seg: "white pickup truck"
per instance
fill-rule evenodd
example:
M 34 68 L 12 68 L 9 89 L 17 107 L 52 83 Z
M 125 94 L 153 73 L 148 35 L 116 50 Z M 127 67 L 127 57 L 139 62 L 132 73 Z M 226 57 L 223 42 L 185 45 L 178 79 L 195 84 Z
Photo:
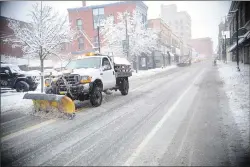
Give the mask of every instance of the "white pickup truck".
M 91 56 L 85 56 L 81 58 L 70 61 L 62 75 L 54 78 L 45 80 L 46 90 L 46 94 L 65 94 L 73 100 L 78 100 L 83 101 L 89 99 L 92 105 L 96 107 L 101 105 L 102 101 L 102 92 L 105 92 L 109 90 L 120 90 L 122 95 L 127 95 L 129 90 L 129 81 L 128 77 L 132 76 L 132 72 L 130 64 L 125 58 L 113 57 L 98 54 Z

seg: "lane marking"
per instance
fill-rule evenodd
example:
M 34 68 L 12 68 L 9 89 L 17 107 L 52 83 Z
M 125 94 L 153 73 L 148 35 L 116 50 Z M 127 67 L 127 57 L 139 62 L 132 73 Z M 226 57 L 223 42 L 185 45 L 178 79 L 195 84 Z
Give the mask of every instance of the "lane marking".
M 41 123 L 27 128 L 19 131 L 18 132 L 14 132 L 14 133 L 8 135 L 1 138 L 1 142 L 11 139 L 18 136 L 34 130 L 38 129 L 42 127 L 50 124 L 56 121 L 55 119 L 50 119 L 52 120 L 45 121 Z
M 181 144 L 177 152 L 177 157 L 179 157 L 179 155 L 181 152 L 183 148 L 184 143 L 186 140 L 190 127 L 191 123 L 196 112 L 197 111 L 193 111 L 191 117 L 188 121 L 187 129 L 185 133 L 183 138 L 182 139 Z
M 204 72 L 204 68 L 194 80 L 190 86 L 182 93 L 176 101 L 170 108 L 162 118 L 154 127 L 150 132 L 144 139 L 136 149 L 133 153 L 124 164 L 123 166 L 131 166 L 131 165 L 140 154 L 141 152 L 148 143 L 153 137 L 156 133 L 161 127 L 167 119 L 172 113 L 178 105 L 182 99 L 193 86 L 196 81 L 197 83 L 197 81 Z
M 1 123 L 1 126 L 3 126 L 7 124 L 9 124 L 16 121 L 24 119 L 24 118 L 29 116 L 25 115 L 23 116 L 22 116 L 18 118 L 13 119 L 9 121 L 7 121 L 3 123 Z

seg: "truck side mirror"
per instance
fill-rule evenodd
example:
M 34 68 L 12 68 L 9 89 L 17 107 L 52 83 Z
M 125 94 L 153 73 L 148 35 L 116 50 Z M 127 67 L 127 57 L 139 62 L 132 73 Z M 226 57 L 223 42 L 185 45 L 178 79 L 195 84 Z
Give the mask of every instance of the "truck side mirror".
M 9 74 L 9 70 L 5 70 L 3 71 L 7 74 Z

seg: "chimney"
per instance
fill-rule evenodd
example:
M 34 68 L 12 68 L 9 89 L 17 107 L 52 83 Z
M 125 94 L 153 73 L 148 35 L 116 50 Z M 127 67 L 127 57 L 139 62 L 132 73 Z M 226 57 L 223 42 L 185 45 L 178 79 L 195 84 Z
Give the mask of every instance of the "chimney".
M 82 1 L 82 7 L 85 7 L 86 5 L 86 1 Z

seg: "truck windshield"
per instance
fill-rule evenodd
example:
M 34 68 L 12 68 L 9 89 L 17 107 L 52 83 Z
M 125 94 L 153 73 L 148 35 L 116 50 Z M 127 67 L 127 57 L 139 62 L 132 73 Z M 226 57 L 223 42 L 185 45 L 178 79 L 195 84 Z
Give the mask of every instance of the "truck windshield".
M 66 67 L 66 69 L 72 69 L 87 68 L 100 68 L 100 65 L 101 61 L 100 57 L 91 57 L 87 58 L 75 60 L 72 60 Z

